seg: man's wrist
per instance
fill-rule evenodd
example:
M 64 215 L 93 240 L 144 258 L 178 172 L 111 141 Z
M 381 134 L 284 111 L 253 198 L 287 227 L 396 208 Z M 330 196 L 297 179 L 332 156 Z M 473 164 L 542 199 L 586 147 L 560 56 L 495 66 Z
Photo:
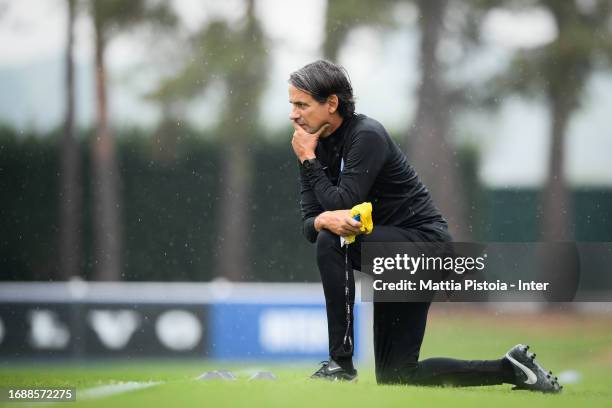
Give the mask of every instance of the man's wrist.
M 314 153 L 312 154 L 305 155 L 299 158 L 301 164 L 305 164 L 303 163 L 308 160 L 312 160 L 316 159 L 316 155 Z
M 324 228 L 324 214 L 326 213 L 320 213 L 315 219 L 313 225 L 316 231 L 319 232 Z

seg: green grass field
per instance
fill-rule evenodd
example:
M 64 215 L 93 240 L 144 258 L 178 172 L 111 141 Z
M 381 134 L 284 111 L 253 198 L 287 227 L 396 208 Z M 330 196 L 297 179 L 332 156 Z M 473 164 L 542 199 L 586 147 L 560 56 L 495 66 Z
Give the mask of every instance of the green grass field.
M 520 342 L 527 342 L 538 355 L 538 361 L 557 374 L 564 370 L 577 370 L 581 376 L 580 382 L 566 385 L 562 395 L 545 395 L 512 390 L 509 385 L 490 387 L 446 388 L 376 385 L 372 366 L 360 366 L 360 381 L 355 384 L 320 382 L 305 379 L 315 369 L 317 361 L 296 366 L 247 363 L 242 365 L 205 362 L 112 362 L 82 365 L 70 364 L 12 365 L 0 364 L 0 386 L 43 387 L 77 387 L 77 402 L 52 405 L 74 407 L 197 407 L 305 407 L 328 406 L 370 407 L 387 406 L 433 406 L 472 407 L 477 405 L 501 407 L 539 406 L 566 407 L 612 407 L 612 316 L 559 315 L 522 316 L 515 314 L 452 313 L 447 311 L 432 312 L 421 358 L 443 356 L 472 359 L 498 358 L 511 346 Z M 153 381 L 162 383 L 153 387 L 108 397 L 88 399 L 79 398 L 79 392 L 92 387 L 130 381 Z M 231 369 L 238 377 L 238 381 L 194 381 L 195 377 L 206 370 Z M 271 370 L 280 378 L 274 382 L 247 382 L 251 370 Z M 23 404 L 10 402 L 3 405 L 14 407 Z M 29 405 L 39 407 L 41 402 Z

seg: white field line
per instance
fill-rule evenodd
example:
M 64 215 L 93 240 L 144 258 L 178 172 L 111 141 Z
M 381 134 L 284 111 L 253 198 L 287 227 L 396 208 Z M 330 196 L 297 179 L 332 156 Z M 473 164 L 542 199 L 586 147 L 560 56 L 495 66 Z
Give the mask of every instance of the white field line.
M 137 382 L 131 381 L 129 382 L 125 382 L 114 384 L 106 385 L 90 388 L 77 392 L 77 400 L 82 399 L 91 399 L 108 397 L 114 395 L 125 393 L 132 391 L 152 387 L 163 383 L 161 382 Z

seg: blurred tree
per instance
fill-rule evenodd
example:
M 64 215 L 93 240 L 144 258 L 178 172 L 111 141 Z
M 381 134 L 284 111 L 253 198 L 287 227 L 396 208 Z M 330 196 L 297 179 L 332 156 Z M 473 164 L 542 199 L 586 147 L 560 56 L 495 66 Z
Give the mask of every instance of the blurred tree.
M 449 136 L 454 106 L 460 93 L 459 89 L 451 90 L 445 80 L 445 69 L 440 60 L 440 44 L 444 36 L 449 34 L 445 30 L 445 20 L 449 6 L 448 0 L 419 0 L 415 2 L 418 7 L 419 23 L 421 33 L 419 65 L 421 78 L 418 87 L 418 101 L 416 115 L 412 126 L 406 134 L 405 144 L 409 156 L 421 178 L 430 191 L 435 202 L 449 223 L 449 229 L 454 239 L 460 241 L 470 240 L 470 233 L 468 228 L 464 189 L 460 177 L 460 160 Z
M 67 40 L 65 60 L 65 90 L 66 106 L 63 137 L 61 147 L 61 161 L 60 210 L 60 234 L 59 269 L 58 278 L 63 280 L 80 275 L 82 255 L 81 237 L 82 209 L 81 163 L 80 152 L 80 146 L 75 136 L 74 125 L 75 110 L 74 97 L 74 62 L 73 58 L 74 40 L 74 25 L 76 0 L 67 0 Z
M 218 219 L 218 238 L 216 252 L 216 275 L 232 280 L 243 280 L 250 276 L 249 242 L 251 238 L 252 225 L 250 219 L 251 206 L 252 162 L 250 145 L 258 123 L 259 100 L 265 85 L 269 58 L 263 33 L 254 11 L 254 0 L 247 0 L 245 17 L 242 22 L 231 26 L 226 21 L 212 21 L 193 36 L 188 61 L 176 76 L 161 82 L 160 87 L 149 97 L 160 102 L 164 111 L 170 112 L 184 101 L 197 97 L 210 88 L 212 84 L 223 84 L 226 90 L 224 105 L 219 118 L 217 134 L 222 145 L 222 164 L 220 186 L 220 213 Z
M 154 132 L 153 137 L 153 142 L 151 145 L 152 152 L 152 157 L 155 161 L 166 164 L 174 163 L 178 159 L 177 152 L 180 136 L 177 131 L 180 127 L 183 119 L 180 111 L 176 109 L 175 105 L 172 101 L 163 99 L 158 101 L 161 113 L 161 120 Z
M 132 28 L 139 23 L 152 23 L 158 25 L 168 25 L 174 23 L 175 18 L 165 3 L 142 0 L 90 0 L 90 7 L 93 19 L 95 38 L 95 72 L 97 103 L 97 124 L 96 135 L 92 145 L 93 210 L 94 250 L 94 280 L 121 280 L 121 250 L 122 246 L 121 217 L 121 207 L 119 195 L 120 177 L 116 154 L 115 138 L 108 122 L 107 72 L 104 58 L 106 47 L 113 36 L 123 29 Z
M 541 236 L 544 241 L 572 241 L 572 205 L 564 175 L 565 159 L 565 137 L 572 114 L 578 109 L 589 79 L 595 70 L 602 68 L 610 68 L 612 64 L 612 2 L 605 0 L 582 1 L 578 0 L 559 1 L 551 0 L 525 0 L 508 3 L 506 7 L 539 7 L 548 10 L 555 21 L 558 33 L 555 39 L 549 43 L 536 48 L 518 51 L 509 68 L 499 80 L 497 89 L 500 93 L 515 92 L 531 95 L 543 95 L 549 108 L 550 120 L 550 144 L 547 180 L 542 196 L 540 212 L 541 224 Z

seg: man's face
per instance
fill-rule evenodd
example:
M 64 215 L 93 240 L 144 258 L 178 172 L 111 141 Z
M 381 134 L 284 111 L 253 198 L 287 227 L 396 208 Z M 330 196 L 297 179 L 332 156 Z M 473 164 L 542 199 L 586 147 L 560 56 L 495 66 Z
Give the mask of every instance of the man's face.
M 298 124 L 309 133 L 316 133 L 324 124 L 329 123 L 331 117 L 336 110 L 330 106 L 329 100 L 321 104 L 309 94 L 289 84 L 288 90 L 289 94 L 289 101 L 291 105 L 291 110 L 289 118 Z

